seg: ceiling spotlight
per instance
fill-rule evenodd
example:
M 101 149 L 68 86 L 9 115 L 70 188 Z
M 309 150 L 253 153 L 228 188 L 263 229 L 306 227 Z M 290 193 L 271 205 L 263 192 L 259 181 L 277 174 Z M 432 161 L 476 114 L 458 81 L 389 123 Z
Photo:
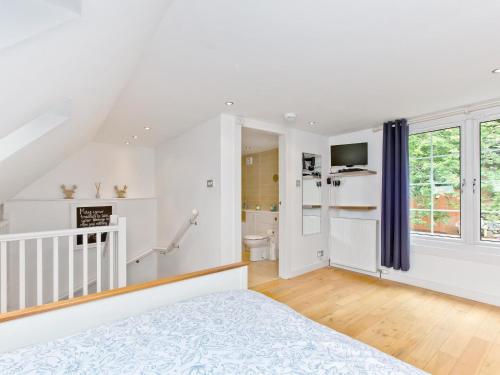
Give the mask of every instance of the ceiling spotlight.
M 500 68 L 496 68 L 498 69 L 495 69 L 491 72 L 495 74 L 497 73 L 500 73 Z
M 152 129 L 150 128 L 152 127 L 146 126 L 145 125 L 144 130 L 148 131 Z
M 313 126 L 317 124 L 317 122 L 315 121 L 310 121 L 308 124 L 308 125 Z
M 234 102 L 230 101 L 226 101 L 225 104 L 227 106 L 233 106 L 234 104 Z
M 135 139 L 138 139 L 138 137 L 139 136 L 135 135 L 134 134 L 133 139 L 137 140 Z

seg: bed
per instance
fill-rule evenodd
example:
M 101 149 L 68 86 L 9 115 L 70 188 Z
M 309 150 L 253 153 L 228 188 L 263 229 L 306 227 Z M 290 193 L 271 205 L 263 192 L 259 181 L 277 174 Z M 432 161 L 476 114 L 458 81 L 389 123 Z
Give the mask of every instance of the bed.
M 246 290 L 233 290 L 213 293 L 188 299 L 92 328 L 70 336 L 0 354 L 0 375 L 18 374 L 385 374 L 424 374 L 413 367 L 366 345 L 308 319 L 286 306 L 258 293 Z

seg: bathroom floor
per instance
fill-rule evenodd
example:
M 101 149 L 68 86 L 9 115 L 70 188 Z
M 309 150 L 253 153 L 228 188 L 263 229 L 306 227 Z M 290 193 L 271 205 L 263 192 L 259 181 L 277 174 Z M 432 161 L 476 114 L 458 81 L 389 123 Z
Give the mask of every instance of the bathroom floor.
M 262 260 L 263 261 L 250 262 L 248 270 L 248 286 L 251 287 L 274 280 L 279 278 L 278 275 L 278 261 Z M 250 256 L 249 251 L 244 250 L 242 258 L 243 260 L 248 261 Z

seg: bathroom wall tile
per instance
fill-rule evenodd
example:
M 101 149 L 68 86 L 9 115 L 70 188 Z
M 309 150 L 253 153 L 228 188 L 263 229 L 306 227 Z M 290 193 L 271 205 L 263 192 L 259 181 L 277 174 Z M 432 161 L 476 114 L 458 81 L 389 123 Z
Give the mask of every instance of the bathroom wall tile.
M 242 156 L 242 200 L 246 205 L 247 208 L 254 209 L 258 204 L 264 210 L 269 210 L 271 206 L 278 203 L 279 199 L 279 184 L 273 180 L 273 175 L 279 175 L 279 152 L 277 148 L 269 151 Z M 253 165 L 246 165 L 246 158 L 250 156 L 253 158 Z

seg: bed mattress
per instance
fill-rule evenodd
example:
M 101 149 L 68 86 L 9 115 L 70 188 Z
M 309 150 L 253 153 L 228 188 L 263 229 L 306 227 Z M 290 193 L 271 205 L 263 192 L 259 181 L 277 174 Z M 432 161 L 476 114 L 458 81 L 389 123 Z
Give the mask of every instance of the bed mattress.
M 72 336 L 0 354 L 0 374 L 246 374 L 423 374 L 423 372 L 375 349 L 308 319 L 286 306 L 256 292 L 240 290 L 211 294 L 181 302 L 84 331 Z

